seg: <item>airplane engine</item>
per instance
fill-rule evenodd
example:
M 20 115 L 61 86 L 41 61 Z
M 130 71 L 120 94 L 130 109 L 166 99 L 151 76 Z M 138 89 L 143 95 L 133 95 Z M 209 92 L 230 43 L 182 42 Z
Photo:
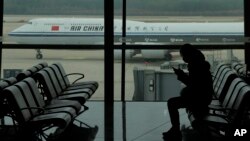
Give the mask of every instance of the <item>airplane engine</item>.
M 125 59 L 130 59 L 136 54 L 135 50 L 131 50 L 129 49 L 124 52 L 126 52 L 125 57 Z M 122 57 L 122 50 L 114 50 L 114 59 L 121 59 Z
M 170 51 L 166 50 L 152 50 L 154 51 L 150 50 L 141 50 L 142 57 L 145 59 L 162 59 L 171 60 L 172 58 L 172 54 L 171 56 Z

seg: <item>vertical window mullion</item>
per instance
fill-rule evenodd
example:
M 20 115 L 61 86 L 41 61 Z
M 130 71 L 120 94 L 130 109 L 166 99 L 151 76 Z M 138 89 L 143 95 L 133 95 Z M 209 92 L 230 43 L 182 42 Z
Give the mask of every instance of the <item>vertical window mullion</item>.
M 125 56 L 126 48 L 125 50 L 126 46 L 126 0 L 123 0 L 122 11 L 123 11 L 122 14 L 122 38 L 124 39 L 122 43 L 122 70 L 121 68 L 122 74 L 122 79 L 121 77 L 122 82 L 121 85 L 122 83 L 121 89 L 122 87 L 121 92 L 121 100 L 124 101 L 125 101 L 125 60 L 126 62 L 125 58 L 126 54 Z
M 121 92 L 122 108 L 122 119 L 123 135 L 123 141 L 126 141 L 127 140 L 126 135 L 127 137 L 126 132 L 126 109 L 125 92 L 125 77 L 126 79 L 125 72 L 126 72 L 125 69 L 126 69 L 125 67 L 126 63 L 125 65 L 126 57 L 125 59 L 126 53 L 126 48 L 125 50 L 126 46 L 126 0 L 123 0 L 122 9 L 122 38 L 125 39 L 123 43 L 122 44 L 122 65 L 121 72 L 122 70 L 121 74 L 122 74 L 121 82 L 122 80 L 121 85 Z
M 250 12 L 249 14 L 250 6 L 250 1 L 248 0 L 244 0 L 244 31 L 245 37 L 248 37 L 249 39 L 250 35 Z M 250 43 L 246 42 L 245 45 L 245 64 L 247 65 L 247 69 L 246 71 L 248 72 L 245 72 L 249 75 L 248 73 L 250 73 L 249 70 L 250 72 L 250 55 L 249 57 L 250 51 Z
M 105 81 L 104 86 L 104 126 L 105 132 L 104 130 L 105 137 L 105 141 L 114 141 L 114 61 L 113 63 L 114 55 L 114 28 L 113 30 L 114 24 L 114 0 L 107 0 L 105 1 L 104 2 L 104 24 L 105 28 L 104 39 L 104 50 L 105 62 L 104 75 L 105 73 L 104 80 Z
M 3 0 L 0 2 L 1 8 L 0 6 L 1 10 L 0 9 L 1 13 L 0 14 L 1 14 L 0 29 L 0 76 L 2 76 L 1 73 L 2 75 L 1 71 L 2 73 L 2 54 L 3 42 L 2 44 L 3 40 L 3 9 L 4 5 L 3 7 L 4 0 Z M 2 119 L 0 119 L 0 124 L 3 125 L 4 125 L 4 120 Z
M 0 9 L 1 14 L 0 29 L 0 47 L 1 45 L 0 52 L 0 60 L 1 58 L 0 63 L 0 70 L 2 70 L 2 54 L 3 42 L 2 44 L 3 40 L 3 8 L 4 6 L 3 5 L 4 1 L 2 0 L 0 3 L 1 7 L 1 11 Z M 0 71 L 0 76 L 2 76 L 1 73 L 3 71 Z

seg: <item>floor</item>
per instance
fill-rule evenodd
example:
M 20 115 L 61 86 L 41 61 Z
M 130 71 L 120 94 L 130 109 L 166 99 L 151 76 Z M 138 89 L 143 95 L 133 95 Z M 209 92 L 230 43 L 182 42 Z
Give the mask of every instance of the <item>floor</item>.
M 122 114 L 122 102 L 115 102 L 114 107 L 114 141 L 163 141 L 162 137 L 162 133 L 168 130 L 171 126 L 166 104 L 165 102 L 126 102 L 126 113 L 124 113 L 125 117 L 125 121 L 126 125 L 123 125 L 124 122 Z M 78 117 L 79 120 L 84 121 L 93 127 L 98 125 L 98 131 L 95 137 L 94 141 L 104 141 L 104 102 L 88 102 L 87 105 L 89 107 L 89 111 L 87 111 Z M 193 140 L 195 137 L 197 140 L 197 134 L 193 130 L 189 130 L 190 124 L 184 109 L 179 110 L 180 115 L 181 125 L 183 137 L 183 141 Z
M 114 102 L 114 141 L 164 141 L 162 137 L 162 133 L 168 130 L 171 126 L 171 125 L 166 105 L 166 102 L 126 102 L 126 108 L 125 112 L 122 112 L 122 102 Z M 56 140 L 49 140 L 52 141 L 69 141 L 73 139 L 76 141 L 104 141 L 104 102 L 96 101 L 89 101 L 85 104 L 89 107 L 89 110 L 83 113 L 77 117 L 77 119 L 72 126 L 71 125 L 62 137 Z M 184 108 L 179 110 L 181 124 L 182 134 L 182 141 L 203 141 L 203 138 L 196 132 L 189 127 L 191 127 Z M 79 121 L 86 123 L 86 125 L 82 124 L 81 127 Z M 0 137 L 1 140 L 4 139 Z

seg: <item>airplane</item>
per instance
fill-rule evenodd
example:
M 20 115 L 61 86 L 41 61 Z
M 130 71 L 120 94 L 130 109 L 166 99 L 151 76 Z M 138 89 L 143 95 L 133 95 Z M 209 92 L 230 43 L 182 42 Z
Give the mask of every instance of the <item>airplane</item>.
M 244 26 L 243 22 L 202 22 L 198 23 L 193 22 L 187 23 L 157 23 L 126 20 L 126 35 L 125 42 L 128 44 L 136 44 L 155 45 L 162 44 L 160 45 L 182 44 L 186 43 L 199 44 L 240 44 L 244 43 Z M 23 44 L 95 44 L 104 44 L 104 18 L 38 18 L 29 20 L 27 23 L 15 29 L 8 34 L 16 43 Z M 154 50 L 132 49 L 128 49 L 126 52 L 126 59 L 130 59 L 137 54 L 141 54 L 144 59 L 162 59 L 171 60 L 172 56 L 170 50 Z M 122 37 L 122 19 L 114 19 L 114 38 L 115 44 L 120 44 L 125 41 Z M 121 58 L 121 50 L 115 50 L 114 54 L 115 58 Z M 36 58 L 41 59 L 44 57 L 38 48 Z

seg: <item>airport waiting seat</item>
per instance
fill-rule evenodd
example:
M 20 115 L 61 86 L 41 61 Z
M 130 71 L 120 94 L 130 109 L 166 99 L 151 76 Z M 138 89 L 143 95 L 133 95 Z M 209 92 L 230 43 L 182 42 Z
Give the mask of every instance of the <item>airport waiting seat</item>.
M 250 77 L 248 70 L 247 72 L 247 68 L 246 65 L 240 62 L 233 62 L 231 65 L 232 69 L 235 70 L 238 76 L 243 79 L 249 84 L 250 84 L 250 78 L 249 75 Z
M 217 82 L 218 83 L 220 83 L 220 79 L 222 76 L 225 69 L 231 69 L 229 65 L 228 67 L 228 65 L 223 63 L 223 64 L 218 65 L 212 75 L 213 77 L 213 86 L 216 92 L 216 86 L 218 86 Z
M 50 73 L 46 72 L 44 68 L 43 70 L 41 70 L 34 75 L 34 80 L 35 78 L 37 82 L 38 80 L 39 85 L 42 85 L 42 91 L 45 93 L 41 95 L 46 95 L 48 100 L 49 101 L 53 101 L 54 99 L 67 100 L 75 100 L 79 102 L 80 104 L 84 106 L 84 108 L 89 109 L 84 105 L 86 101 L 90 98 L 88 93 L 87 92 L 85 93 L 65 94 L 63 94 L 63 92 L 58 83 L 54 75 L 53 74 L 52 70 L 48 69 Z
M 62 106 L 70 106 L 75 109 L 77 113 L 79 113 L 81 109 L 81 107 L 80 103 L 73 101 L 66 101 L 68 100 L 60 101 L 62 100 L 58 101 L 54 100 L 53 103 L 53 104 L 57 104 L 59 106 L 58 104 L 62 104 Z M 1 91 L 8 86 L 14 85 L 14 84 L 18 82 L 16 78 L 14 77 L 10 77 L 8 78 L 3 80 L 3 83 L 2 81 L 0 88 L 1 86 Z M 37 90 L 33 88 L 36 88 L 37 87 L 36 84 L 33 79 L 24 79 L 23 81 L 27 82 L 32 90 L 33 89 L 35 90 L 33 91 Z M 48 104 L 52 104 L 51 101 L 50 103 L 46 103 Z M 28 71 L 23 71 L 26 72 L 30 72 Z M 25 76 L 28 77 L 30 76 Z M 20 81 L 22 81 L 21 79 Z
M 232 104 L 234 104 L 234 102 L 233 102 L 237 96 L 235 93 L 236 90 L 237 92 L 237 85 L 242 82 L 243 82 L 245 81 L 239 78 L 235 78 L 237 79 L 233 80 L 228 89 L 228 92 L 227 92 L 223 101 L 221 101 L 221 103 L 217 105 L 209 105 L 209 107 L 213 112 L 211 113 L 215 113 L 215 112 L 219 113 L 223 112 L 223 114 L 226 114 L 224 113 L 228 111 L 223 111 L 225 109 L 230 109 L 232 108 Z M 245 85 L 247 86 L 246 82 Z M 221 109 L 222 111 L 220 111 Z
M 235 70 L 239 77 L 243 78 L 243 80 L 246 76 L 246 69 L 244 65 L 245 64 L 243 64 L 239 62 L 234 62 L 231 64 L 231 68 Z
M 73 117 L 75 117 L 81 113 L 81 105 L 80 103 L 76 101 L 66 100 L 55 100 L 52 102 L 48 102 L 44 100 L 40 93 L 36 83 L 34 79 L 30 77 L 23 80 L 23 82 L 27 84 L 31 93 L 32 93 L 33 98 L 35 101 L 38 107 L 42 107 L 51 111 L 64 111 L 69 113 Z M 75 111 L 72 111 L 72 107 L 73 109 Z
M 218 82 L 214 83 L 212 83 L 216 85 L 213 85 L 214 93 L 214 97 L 211 104 L 216 105 L 220 104 L 223 101 L 228 90 L 232 81 L 238 77 L 236 73 L 230 68 L 225 68 L 218 77 L 216 81 Z
M 46 62 L 41 62 L 39 63 L 33 67 L 41 68 L 39 67 L 43 68 L 48 67 L 48 63 Z
M 30 77 L 40 70 L 48 66 L 47 62 L 42 62 L 40 63 L 39 63 L 35 65 L 28 69 L 27 69 L 24 71 L 18 74 L 16 77 L 17 80 L 20 81 L 28 77 Z
M 52 101 L 46 101 L 46 105 L 47 105 L 53 104 L 53 106 L 57 105 L 58 106 L 69 106 L 75 109 L 76 113 L 79 114 L 84 111 L 81 108 L 81 104 L 79 102 L 70 100 L 54 100 Z M 18 80 L 14 77 L 9 77 L 11 78 L 4 79 L 2 83 L 1 84 L 1 90 L 2 90 L 8 86 L 15 84 L 17 81 Z M 24 81 L 28 83 L 31 89 L 34 89 L 33 91 L 37 90 L 35 89 L 34 88 L 38 87 L 35 85 L 37 85 L 36 82 L 33 81 L 33 78 L 32 80 L 30 79 L 23 79 L 23 82 Z M 25 71 L 19 74 L 22 74 L 20 75 L 27 74 L 24 78 L 32 76 L 30 71 Z M 0 100 L 3 102 L 4 102 L 4 98 L 3 100 L 0 96 Z M 21 80 L 18 81 L 22 81 L 22 78 Z M 1 106 L 4 107 L 4 105 Z M 86 106 L 85 109 L 86 111 Z
M 15 77 L 8 77 L 10 78 L 2 79 L 0 82 L 0 119 L 2 119 L 5 115 L 6 117 L 6 109 L 7 111 L 6 107 L 7 108 L 6 106 L 7 102 L 6 104 L 6 99 L 3 97 L 2 92 L 5 88 L 12 85 L 16 83 L 17 81 Z
M 42 107 L 39 107 L 34 99 L 29 87 L 25 82 L 21 81 L 22 82 L 19 82 L 14 85 L 8 87 L 3 90 L 4 97 L 7 99 L 8 103 L 8 109 L 10 109 L 9 114 L 11 114 L 14 121 L 17 126 L 16 130 L 23 136 L 30 136 L 38 138 L 39 138 L 41 134 L 43 137 L 46 137 L 44 130 L 49 129 L 47 128 L 55 127 L 59 129 L 56 131 L 61 131 L 62 133 L 71 122 L 72 124 L 72 115 L 65 109 L 70 109 L 68 108 L 64 108 L 65 111 L 52 111 L 46 110 Z M 59 133 L 61 132 L 56 132 Z
M 189 113 L 188 117 L 190 121 L 192 126 L 197 129 L 201 129 L 200 126 L 206 126 L 212 132 L 222 136 L 231 136 L 233 135 L 231 131 L 236 129 L 234 128 L 242 126 L 242 122 L 244 118 L 245 115 L 249 109 L 250 91 L 250 86 L 240 78 L 235 78 L 232 82 L 226 95 L 227 95 L 224 101 L 225 104 L 223 104 L 218 108 L 210 108 L 210 110 L 214 110 L 214 112 L 213 113 L 209 113 L 201 119 L 197 119 L 192 113 Z M 221 133 L 225 133 L 226 134 L 221 134 Z
M 33 76 L 34 74 L 35 73 L 42 69 L 46 67 L 48 67 L 48 66 L 47 62 L 41 62 L 37 64 L 26 70 L 29 71 L 32 73 Z
M 250 87 L 246 82 L 239 78 L 237 78 L 232 82 L 232 86 L 230 86 L 231 89 L 228 94 L 220 108 L 214 108 L 214 112 L 213 114 L 206 117 L 206 122 L 210 124 L 207 125 L 213 125 L 211 126 L 221 130 L 225 132 L 227 136 L 232 136 L 231 130 L 233 130 L 237 127 L 243 127 L 242 123 L 244 123 L 244 120 L 248 113 L 249 109 L 250 91 Z
M 7 105 L 6 107 L 7 103 L 6 100 L 3 95 L 2 92 L 3 94 L 3 90 L 9 86 L 10 86 L 8 82 L 4 81 L 0 81 L 0 119 L 1 119 L 5 118 L 3 117 L 6 116 L 7 112 Z
M 55 76 L 56 80 L 57 80 L 60 87 L 65 93 L 81 93 L 83 90 L 84 92 L 88 91 L 90 97 L 95 93 L 96 89 L 97 88 L 93 85 L 86 85 L 74 87 L 69 88 L 68 86 L 67 88 L 67 86 L 63 79 L 64 79 L 60 73 L 60 70 L 54 65 L 49 66 L 53 72 Z M 47 69 L 44 70 L 48 71 Z M 52 73 L 51 70 L 50 73 Z
M 4 81 L 8 83 L 10 85 L 12 85 L 16 83 L 17 81 L 18 80 L 14 77 L 11 77 L 1 80 Z
M 65 90 L 65 87 L 63 87 L 59 84 L 62 84 L 59 82 L 62 82 L 58 80 L 57 77 L 56 73 L 54 73 L 52 68 L 48 67 L 49 68 L 42 69 L 47 72 L 49 76 L 52 81 L 52 82 L 55 86 L 57 92 L 63 95 L 75 94 L 80 93 L 86 93 L 88 96 L 88 100 L 93 94 L 93 92 L 91 88 L 85 88 L 70 90 Z
M 50 66 L 52 67 L 53 65 L 57 67 L 60 73 L 62 78 L 63 78 L 63 81 L 67 87 L 68 91 L 70 89 L 76 89 L 80 87 L 81 88 L 86 88 L 84 87 L 90 88 L 94 91 L 96 91 L 96 89 L 97 89 L 99 85 L 98 82 L 94 81 L 82 81 L 80 82 L 78 81 L 84 78 L 84 74 L 78 73 L 71 73 L 67 74 L 64 69 L 61 63 L 57 62 L 59 63 L 55 63 Z M 80 75 L 81 77 L 77 79 L 72 83 L 71 84 L 68 77 L 72 75 Z
M 16 77 L 17 80 L 20 81 L 28 77 L 32 76 L 32 73 L 29 71 L 25 70 L 25 71 L 19 73 Z
M 222 70 L 226 67 L 230 67 L 231 66 L 227 63 L 221 63 L 217 65 L 212 74 L 214 82 L 215 80 L 220 74 Z

